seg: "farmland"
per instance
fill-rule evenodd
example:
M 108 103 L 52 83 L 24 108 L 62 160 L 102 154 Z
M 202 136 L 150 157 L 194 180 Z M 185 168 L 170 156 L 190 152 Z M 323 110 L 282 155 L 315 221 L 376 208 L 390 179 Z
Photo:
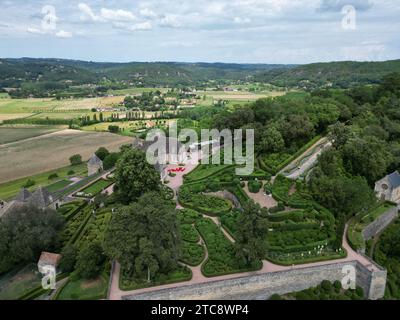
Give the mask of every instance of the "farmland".
M 0 171 L 0 183 L 25 177 L 56 169 L 68 165 L 70 157 L 75 154 L 81 154 L 84 160 L 88 159 L 100 146 L 105 147 L 112 151 L 117 151 L 121 145 L 131 143 L 131 138 L 105 133 L 94 133 L 72 130 L 61 131 L 26 140 L 16 142 L 0 146 L 0 163 L 12 163 L 13 167 L 5 166 L 1 166 Z
M 46 134 L 55 132 L 61 130 L 56 127 L 38 126 L 30 126 L 28 127 L 0 127 L 0 144 L 4 144 L 18 141 L 39 136 Z

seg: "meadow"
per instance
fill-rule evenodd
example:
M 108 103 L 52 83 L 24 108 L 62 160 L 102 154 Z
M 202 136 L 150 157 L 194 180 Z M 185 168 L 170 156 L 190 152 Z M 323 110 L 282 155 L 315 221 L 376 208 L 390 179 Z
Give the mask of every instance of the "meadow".
M 40 173 L 52 170 L 69 165 L 69 158 L 75 154 L 80 154 L 85 162 L 99 147 L 105 147 L 111 151 L 118 151 L 121 145 L 131 143 L 131 138 L 107 133 L 93 133 L 68 129 L 27 140 L 19 141 L 5 145 L 0 146 L 0 163 L 11 164 L 13 166 L 0 166 L 0 183 L 34 175 Z

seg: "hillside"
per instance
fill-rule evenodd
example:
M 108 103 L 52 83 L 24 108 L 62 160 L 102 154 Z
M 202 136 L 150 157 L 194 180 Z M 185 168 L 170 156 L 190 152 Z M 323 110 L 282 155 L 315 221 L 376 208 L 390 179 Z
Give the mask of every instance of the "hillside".
M 392 72 L 400 72 L 400 60 L 393 60 L 382 62 L 354 62 L 350 61 L 344 62 L 317 63 L 306 65 L 298 66 L 294 68 L 286 69 L 277 69 L 261 73 L 256 76 L 255 80 L 262 82 L 268 82 L 278 86 L 297 87 L 308 89 L 323 87 L 330 87 L 347 88 L 358 85 L 379 83 L 383 76 Z

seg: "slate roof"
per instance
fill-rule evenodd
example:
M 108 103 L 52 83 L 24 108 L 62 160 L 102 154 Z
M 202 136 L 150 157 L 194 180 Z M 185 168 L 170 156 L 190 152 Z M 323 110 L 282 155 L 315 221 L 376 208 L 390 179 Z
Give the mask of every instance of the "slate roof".
M 160 173 L 164 171 L 166 167 L 166 165 L 164 164 L 160 164 L 158 161 L 154 166 L 155 169 Z
M 41 187 L 39 187 L 32 195 L 28 200 L 28 203 L 38 207 L 41 208 L 47 207 L 49 205 L 54 201 L 52 195 L 45 188 Z
M 178 139 L 170 137 L 165 138 L 166 146 L 166 151 L 169 155 L 171 153 L 175 154 L 181 152 L 181 149 L 185 146 Z M 135 148 L 139 149 L 145 152 L 147 151 L 147 149 L 156 141 L 147 141 L 142 139 L 136 138 L 135 138 L 132 144 L 132 147 Z
M 389 183 L 391 184 L 392 188 L 396 188 L 400 187 L 400 175 L 398 171 L 396 171 L 391 174 L 387 176 L 388 178 Z
M 91 165 L 102 165 L 103 162 L 102 161 L 96 154 L 93 154 L 91 158 L 89 159 L 88 164 Z
M 22 188 L 16 197 L 15 200 L 24 202 L 28 200 L 32 195 L 27 189 L 23 188 Z

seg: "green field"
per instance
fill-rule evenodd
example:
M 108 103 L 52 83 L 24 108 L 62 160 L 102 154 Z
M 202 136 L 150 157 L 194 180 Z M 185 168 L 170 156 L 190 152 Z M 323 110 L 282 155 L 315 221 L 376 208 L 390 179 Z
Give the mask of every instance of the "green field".
M 93 196 L 96 195 L 109 186 L 113 183 L 112 181 L 104 180 L 105 179 L 100 179 L 81 191 L 82 192 L 88 195 L 89 194 Z
M 87 170 L 86 163 L 78 166 L 69 166 L 62 168 L 46 172 L 29 177 L 29 179 L 35 181 L 35 185 L 29 188 L 30 192 L 36 189 L 40 186 L 46 186 L 51 185 L 55 182 L 48 179 L 51 174 L 58 174 L 59 179 L 66 178 L 73 176 L 87 176 Z M 7 200 L 12 198 L 17 195 L 21 188 L 23 188 L 28 178 L 24 178 L 0 184 L 0 199 Z M 68 174 L 71 170 L 75 173 L 69 176 Z
M 55 132 L 61 129 L 57 127 L 45 126 L 38 126 L 20 127 L 16 126 L 10 127 L 4 127 L 0 126 L 0 144 L 4 144 L 35 137 L 54 132 Z
M 47 186 L 46 188 L 49 192 L 53 192 L 52 193 L 60 190 L 66 187 L 73 182 L 64 179 L 56 182 L 52 184 Z

